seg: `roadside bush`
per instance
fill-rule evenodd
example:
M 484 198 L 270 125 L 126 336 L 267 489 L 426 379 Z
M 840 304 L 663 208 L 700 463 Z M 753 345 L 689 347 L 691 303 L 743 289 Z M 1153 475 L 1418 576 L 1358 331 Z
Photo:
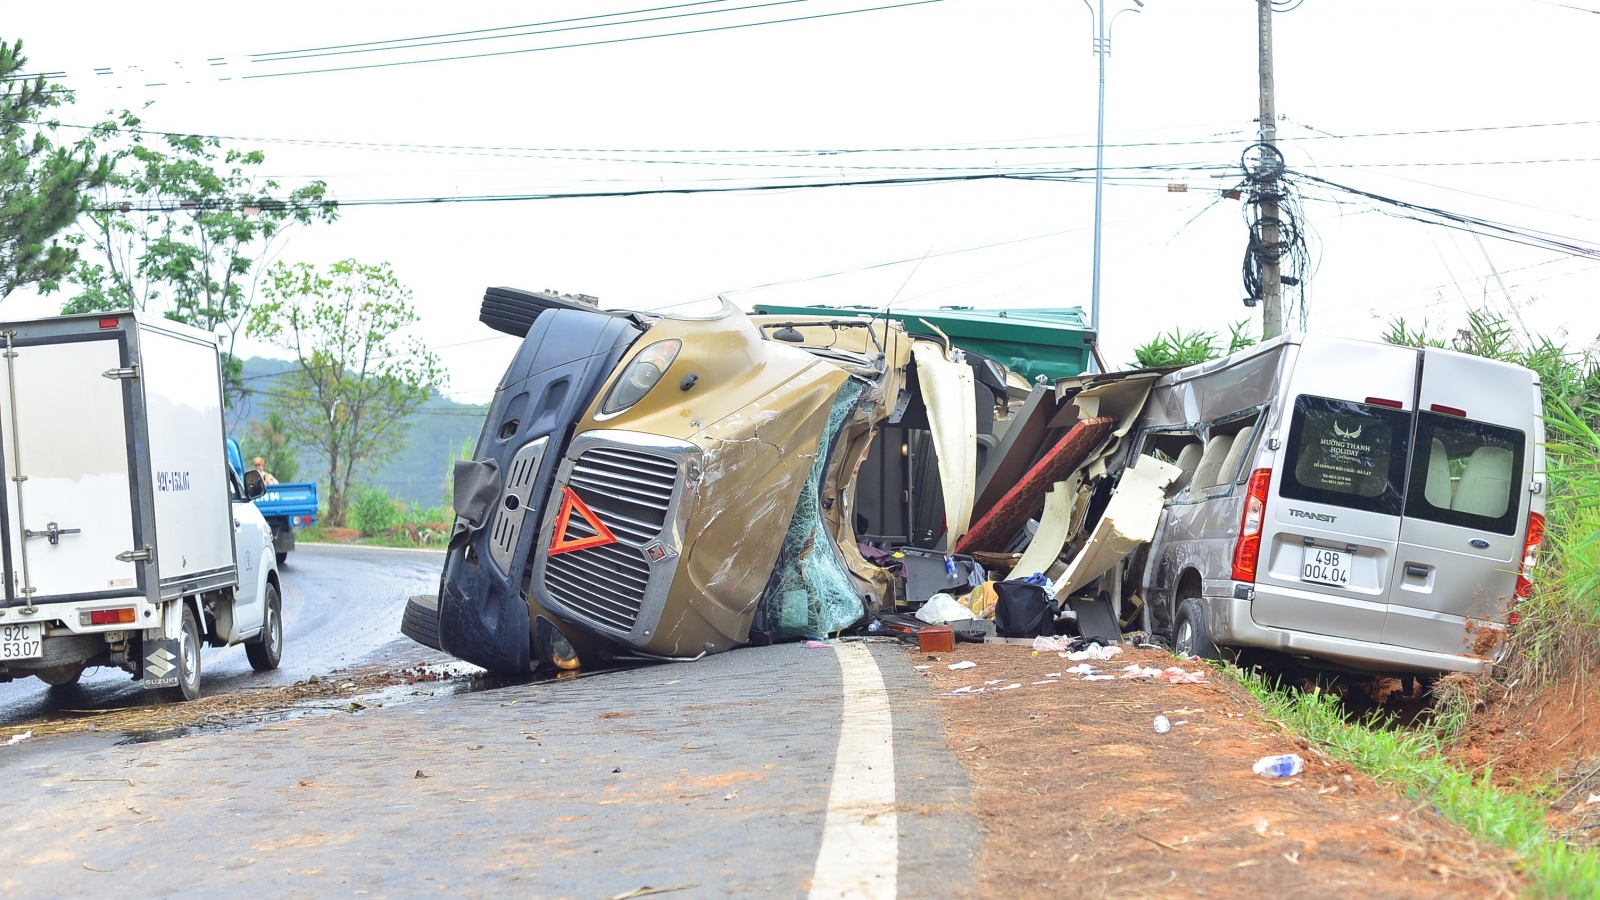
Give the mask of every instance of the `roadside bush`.
M 362 487 L 357 489 L 349 510 L 350 524 L 365 536 L 369 537 L 386 533 L 402 521 L 402 512 L 400 506 L 384 490 L 367 487 Z
M 1154 368 L 1172 366 L 1188 366 L 1220 357 L 1254 345 L 1258 342 L 1250 332 L 1249 319 L 1229 325 L 1230 335 L 1226 350 L 1219 342 L 1219 336 L 1216 332 L 1196 331 L 1185 333 L 1179 327 L 1166 334 L 1162 334 L 1135 349 L 1135 368 Z
M 1547 527 L 1533 596 L 1519 608 L 1519 624 L 1513 635 L 1507 677 L 1535 687 L 1600 666 L 1600 436 L 1592 425 L 1600 416 L 1600 409 L 1591 407 L 1579 412 L 1558 399 L 1546 409 L 1549 496 L 1546 509 Z

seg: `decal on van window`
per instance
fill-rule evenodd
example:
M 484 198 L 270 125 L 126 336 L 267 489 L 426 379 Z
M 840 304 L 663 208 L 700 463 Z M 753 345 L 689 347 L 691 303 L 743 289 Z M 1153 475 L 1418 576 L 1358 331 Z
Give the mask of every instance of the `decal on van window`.
M 1517 487 L 1522 481 L 1525 440 L 1523 431 L 1426 411 L 1419 413 L 1414 457 L 1405 511 L 1406 516 L 1502 534 L 1515 534 L 1520 523 Z
M 1394 515 L 1400 515 L 1411 422 L 1407 411 L 1302 394 L 1295 401 L 1287 448 L 1287 472 L 1280 485 L 1280 495 L 1289 498 Z

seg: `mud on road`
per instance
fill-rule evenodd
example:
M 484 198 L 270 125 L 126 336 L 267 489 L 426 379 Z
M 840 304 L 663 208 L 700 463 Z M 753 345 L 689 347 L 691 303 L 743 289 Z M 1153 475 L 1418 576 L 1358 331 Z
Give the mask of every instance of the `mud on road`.
M 1033 684 L 1076 664 L 1053 653 L 1032 654 L 1026 646 L 958 645 L 956 652 L 931 656 L 908 652 L 937 692 L 994 684 L 985 693 L 940 694 L 950 751 L 965 764 L 974 787 L 974 804 L 987 836 L 978 872 L 984 897 L 1059 897 L 1065 889 L 1082 898 L 1235 896 L 1447 898 L 1515 896 L 1523 883 L 1505 853 L 1474 841 L 1427 807 L 1382 787 L 1266 719 L 1245 689 L 1207 674 L 1208 684 L 1171 685 L 1138 678 L 1088 682 L 1068 674 L 1053 684 Z M 1267 779 L 1250 770 L 1261 756 L 1295 752 L 1307 760 L 1305 771 L 1295 778 Z M 1161 668 L 1175 664 L 1171 655 L 1135 649 L 1107 662 L 1090 663 L 1113 675 L 1130 663 Z M 1152 725 L 1158 714 L 1175 723 L 1169 733 L 1157 734 Z M 947 665 L 967 659 L 977 667 L 952 672 Z

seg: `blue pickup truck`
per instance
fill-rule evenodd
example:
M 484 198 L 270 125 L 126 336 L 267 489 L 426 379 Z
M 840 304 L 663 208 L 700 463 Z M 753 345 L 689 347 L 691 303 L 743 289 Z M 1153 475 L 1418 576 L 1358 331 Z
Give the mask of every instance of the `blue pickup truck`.
M 295 546 L 294 528 L 315 525 L 318 513 L 318 495 L 316 482 L 271 484 L 267 486 L 265 494 L 255 501 L 255 506 L 271 528 L 277 563 L 283 566 L 289 553 Z M 243 456 L 236 441 L 230 437 L 227 442 L 230 465 L 242 476 L 244 468 Z

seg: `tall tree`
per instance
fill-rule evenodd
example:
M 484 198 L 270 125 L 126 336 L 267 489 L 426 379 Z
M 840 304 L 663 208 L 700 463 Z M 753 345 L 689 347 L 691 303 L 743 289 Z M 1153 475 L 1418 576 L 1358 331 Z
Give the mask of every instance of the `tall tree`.
M 370 266 L 348 258 L 321 270 L 307 263 L 272 265 L 264 291 L 266 298 L 251 314 L 247 332 L 292 352 L 297 366 L 275 382 L 270 396 L 272 408 L 281 415 L 287 430 L 321 455 L 327 464 L 328 524 L 345 525 L 349 494 L 360 468 L 380 464 L 404 445 L 407 421 L 444 379 L 439 360 L 418 338 L 400 333 L 418 321 L 409 292 L 397 279 L 388 263 Z
M 45 115 L 71 95 L 40 76 L 29 77 L 20 74 L 27 64 L 21 39 L 9 44 L 0 38 L 0 301 L 21 286 L 58 279 L 71 269 L 77 258 L 76 249 L 53 239 L 74 222 L 85 205 L 85 192 L 106 182 L 112 167 L 106 155 L 97 155 L 94 138 L 88 135 L 69 146 L 57 146 L 50 138 L 60 124 Z
M 225 361 L 231 407 L 244 392 L 234 347 L 249 319 L 265 271 L 295 226 L 336 220 L 338 207 L 326 198 L 326 183 L 317 180 L 286 192 L 278 181 L 260 175 L 264 153 L 222 147 L 216 138 L 144 132 L 137 116 L 125 110 L 117 119 L 100 124 L 92 133 L 95 140 L 116 146 L 115 167 L 80 220 L 80 231 L 66 239 L 74 246 L 89 249 L 64 279 L 79 289 L 63 306 L 63 314 L 128 309 L 154 312 L 220 335 L 226 340 Z M 58 281 L 44 284 L 46 291 L 60 288 Z
M 248 425 L 242 451 L 247 461 L 255 457 L 262 458 L 267 471 L 281 482 L 293 482 L 298 480 L 300 463 L 296 453 L 296 441 L 281 413 L 275 411 L 269 413 L 265 420 L 252 420 Z

